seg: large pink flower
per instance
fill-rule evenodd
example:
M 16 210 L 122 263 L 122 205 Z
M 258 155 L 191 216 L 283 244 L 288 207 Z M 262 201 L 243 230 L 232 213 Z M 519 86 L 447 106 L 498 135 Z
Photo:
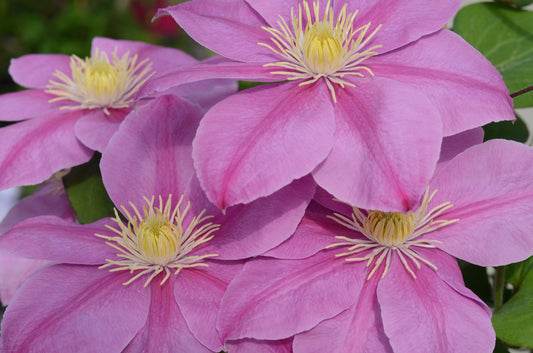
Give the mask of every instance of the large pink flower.
M 293 347 L 295 353 L 314 352 L 443 352 L 457 351 L 458 347 L 467 352 L 491 353 L 494 346 L 495 338 L 490 319 L 490 309 L 464 285 L 455 257 L 483 266 L 498 266 L 523 260 L 533 254 L 533 168 L 533 150 L 529 147 L 502 140 L 494 140 L 470 148 L 442 164 L 417 205 L 405 212 L 388 212 L 361 209 L 318 195 L 316 199 L 322 203 L 312 203 L 296 232 L 287 242 L 267 254 L 276 258 L 251 259 L 231 283 L 222 301 L 218 325 L 225 339 L 278 339 L 295 335 Z
M 310 0 L 194 0 L 159 11 L 159 15 L 169 14 L 198 42 L 224 56 L 208 60 L 201 65 L 166 76 L 156 82 L 163 87 L 212 75 L 237 78 L 250 81 L 283 82 L 264 85 L 238 93 L 214 106 L 201 124 L 194 145 L 194 158 L 200 181 L 212 201 L 222 208 L 268 195 L 294 180 L 310 173 L 321 186 L 337 197 L 362 207 L 404 211 L 412 207 L 427 184 L 437 160 L 442 136 L 447 136 L 494 121 L 514 118 L 511 99 L 500 75 L 486 59 L 457 35 L 443 28 L 462 1 L 386 0 L 346 0 L 342 1 Z
M 126 220 L 122 220 L 120 215 L 88 225 L 78 225 L 50 216 L 32 218 L 18 224 L 0 238 L 0 248 L 20 256 L 51 261 L 57 263 L 38 272 L 22 285 L 9 305 L 2 322 L 1 346 L 7 351 L 116 352 L 218 352 L 224 348 L 215 326 L 218 305 L 228 283 L 242 265 L 240 261 L 226 261 L 260 254 L 284 241 L 296 228 L 314 191 L 314 182 L 305 179 L 297 181 L 268 198 L 247 205 L 229 208 L 225 215 L 207 200 L 195 177 L 191 155 L 191 144 L 202 113 L 200 108 L 175 96 L 161 96 L 128 115 L 117 132 L 111 139 L 101 162 L 102 177 L 110 196 Z M 272 345 L 284 352 L 283 342 Z
M 15 82 L 29 90 L 0 95 L 0 120 L 22 122 L 0 129 L 0 136 L 3 146 L 0 150 L 0 190 L 15 185 L 35 184 L 41 182 L 58 170 L 80 164 L 89 160 L 94 150 L 102 152 L 126 115 L 153 95 L 148 92 L 140 93 L 140 88 L 169 71 L 192 65 L 197 61 L 179 50 L 161 47 L 139 42 L 101 38 L 94 38 L 90 58 L 81 59 L 76 56 L 40 54 L 28 55 L 12 60 L 9 70 Z M 173 87 L 170 93 L 190 99 L 206 108 L 235 91 L 236 84 L 228 80 L 212 80 Z

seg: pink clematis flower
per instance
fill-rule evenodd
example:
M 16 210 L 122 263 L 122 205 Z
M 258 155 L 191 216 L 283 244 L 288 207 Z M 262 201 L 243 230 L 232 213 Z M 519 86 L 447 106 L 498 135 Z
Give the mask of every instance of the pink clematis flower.
M 427 352 L 442 353 L 456 351 L 491 353 L 495 342 L 490 309 L 465 286 L 455 257 L 483 266 L 498 266 L 523 260 L 533 254 L 533 168 L 533 149 L 510 141 L 493 140 L 472 147 L 441 164 L 418 204 L 406 212 L 393 212 L 362 209 L 318 195 L 311 205 L 296 232 L 289 240 L 266 254 L 275 258 L 259 258 L 250 260 L 229 286 L 221 304 L 218 326 L 224 339 L 280 339 L 294 335 L 293 352 L 394 352 L 398 353 Z M 454 152 L 448 147 L 446 155 Z
M 26 219 L 42 215 L 53 215 L 66 220 L 75 221 L 76 218 L 69 204 L 60 178 L 53 177 L 52 179 L 46 182 L 33 194 L 24 198 L 15 204 L 0 224 L 0 235 L 6 232 L 15 225 Z M 15 292 L 26 279 L 34 273 L 44 267 L 51 263 L 47 261 L 30 259 L 11 255 L 7 253 L 0 251 L 0 300 L 4 306 L 9 304 Z
M 194 145 L 193 155 L 201 184 L 210 200 L 222 208 L 268 195 L 294 180 L 311 173 L 318 184 L 336 197 L 363 207 L 405 212 L 414 205 L 425 188 L 438 158 L 442 136 L 452 135 L 493 121 L 514 119 L 509 93 L 498 72 L 483 56 L 458 36 L 443 27 L 457 9 L 461 1 L 390 0 L 386 1 L 332 0 L 194 0 L 158 11 L 160 15 L 169 14 L 198 42 L 222 55 L 195 67 L 162 77 L 157 83 L 163 87 L 209 76 L 237 78 L 250 81 L 283 82 L 263 85 L 240 92 L 214 106 L 201 123 Z
M 110 138 L 116 131 L 126 115 L 154 95 L 148 92 L 140 93 L 140 89 L 148 82 L 161 76 L 166 72 L 194 64 L 196 60 L 179 50 L 161 47 L 139 42 L 101 38 L 94 38 L 92 45 L 92 52 L 90 58 L 82 59 L 76 56 L 40 54 L 28 55 L 12 60 L 9 71 L 15 82 L 29 90 L 0 95 L 0 120 L 22 122 L 0 129 L 0 139 L 4 145 L 0 152 L 0 189 L 18 185 L 35 184 L 43 181 L 56 171 L 88 161 L 95 150 L 102 152 Z M 215 102 L 236 91 L 236 84 L 228 80 L 211 80 L 173 87 L 170 93 L 179 95 L 201 105 L 206 109 Z
M 315 184 L 309 179 L 299 180 L 267 198 L 258 200 L 248 205 L 229 208 L 225 215 L 207 200 L 194 174 L 191 152 L 191 143 L 203 112 L 200 108 L 176 96 L 165 95 L 157 98 L 127 116 L 117 132 L 111 139 L 101 162 L 102 177 L 110 196 L 122 213 L 124 221 L 116 210 L 115 218 L 102 220 L 89 225 L 79 225 L 50 216 L 31 218 L 18 224 L 0 238 L 0 249 L 19 256 L 56 262 L 27 280 L 16 293 L 4 315 L 0 345 L 7 351 L 116 352 L 220 352 L 225 346 L 215 327 L 218 305 L 228 283 L 242 265 L 239 259 L 260 254 L 283 242 L 296 228 L 314 192 Z M 271 343 L 275 353 L 279 343 Z

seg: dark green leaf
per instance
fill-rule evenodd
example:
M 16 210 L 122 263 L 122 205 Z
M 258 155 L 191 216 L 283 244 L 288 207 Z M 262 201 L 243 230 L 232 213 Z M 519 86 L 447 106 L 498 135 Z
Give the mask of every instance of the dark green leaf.
M 104 217 L 113 216 L 113 204 L 108 195 L 104 187 L 98 166 L 99 162 L 99 155 L 87 163 L 73 168 L 71 172 L 64 177 L 64 182 L 68 198 L 78 220 L 82 224 L 91 223 Z
M 488 276 L 485 267 L 482 267 L 467 263 L 464 263 L 461 269 L 466 286 L 472 290 L 477 296 L 481 298 L 484 302 L 489 303 L 492 301 L 492 290 L 488 280 Z
M 521 118 L 517 116 L 517 119 L 514 121 L 504 121 L 493 123 L 488 124 L 483 127 L 485 132 L 485 140 L 495 139 L 496 138 L 512 140 L 519 142 L 524 142 L 528 139 L 529 133 L 527 127 Z
M 503 342 L 497 339 L 495 348 L 493 352 L 494 353 L 509 353 L 509 351 Z
M 514 7 L 521 7 L 526 6 L 532 3 L 533 3 L 533 0 L 497 0 L 497 2 L 502 3 L 502 4 Z
M 478 3 L 464 7 L 459 11 L 454 20 L 454 30 L 490 60 L 501 73 L 510 91 L 514 92 L 532 85 L 533 81 L 533 12 L 517 9 L 498 3 Z M 515 107 L 526 107 L 533 106 L 533 92 L 529 92 L 514 99 Z
M 523 347 L 533 348 L 533 271 L 529 271 L 527 275 L 522 282 L 520 289 L 499 311 L 494 314 L 492 321 L 498 338 L 510 344 Z
M 521 262 L 514 263 L 507 266 L 506 271 L 506 276 L 507 282 L 511 283 L 515 288 L 517 290 L 518 290 L 523 280 L 527 274 L 533 267 L 533 256 Z

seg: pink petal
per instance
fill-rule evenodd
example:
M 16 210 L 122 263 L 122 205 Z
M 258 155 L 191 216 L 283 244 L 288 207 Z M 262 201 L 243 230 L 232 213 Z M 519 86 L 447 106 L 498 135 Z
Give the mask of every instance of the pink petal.
M 74 166 L 88 161 L 94 153 L 79 142 L 74 135 L 74 125 L 84 112 L 54 114 L 37 119 L 33 119 L 17 123 L 0 129 L 0 140 L 4 146 L 0 150 L 0 190 L 14 186 L 36 184 L 45 180 L 58 170 Z
M 119 59 L 128 52 L 130 57 L 138 55 L 137 63 L 147 59 L 151 62 L 155 73 L 154 78 L 170 70 L 174 70 L 178 67 L 188 66 L 196 63 L 196 59 L 180 50 L 166 47 L 158 46 L 142 42 L 125 40 L 118 40 L 100 37 L 95 37 L 92 42 L 92 47 L 91 54 L 95 54 L 96 49 L 100 49 L 98 51 L 107 53 L 110 58 L 115 51 Z
M 193 156 L 200 181 L 210 200 L 222 209 L 240 203 L 248 203 L 260 197 L 269 195 L 294 180 L 307 174 L 328 155 L 333 142 L 334 122 L 330 99 L 320 83 L 312 86 L 298 87 L 294 82 L 261 86 L 243 91 L 214 106 L 202 120 L 193 147 Z
M 444 29 L 436 33 L 425 37 L 411 45 L 385 55 L 379 55 L 372 58 L 368 65 L 377 77 L 383 76 L 407 83 L 421 90 L 435 105 L 441 113 L 443 121 L 443 130 L 445 136 L 456 134 L 462 131 L 474 128 L 493 121 L 514 120 L 515 118 L 508 90 L 500 75 L 490 62 L 461 38 L 450 31 Z
M 274 341 L 246 339 L 233 341 L 228 341 L 226 344 L 227 350 L 232 353 L 248 353 L 252 352 L 257 353 L 292 353 L 292 338 L 287 339 Z
M 324 251 L 306 259 L 300 260 L 251 259 L 234 279 L 229 286 L 222 300 L 217 326 L 224 339 L 250 338 L 257 339 L 282 339 L 312 328 L 325 319 L 333 317 L 354 303 L 364 281 L 364 274 L 354 273 L 353 265 L 338 259 L 329 251 Z
M 104 264 L 106 258 L 114 257 L 117 251 L 106 244 L 104 240 L 95 236 L 96 233 L 112 237 L 116 234 L 106 228 L 104 224 L 113 224 L 110 220 L 105 219 L 91 224 L 79 225 L 54 216 L 39 216 L 22 221 L 0 237 L 0 249 L 18 256 L 73 264 L 98 265 Z
M 396 256 L 392 260 L 391 265 L 384 279 L 379 282 L 377 292 L 380 305 L 384 328 L 394 352 L 425 352 L 446 353 L 459 350 L 467 352 L 491 352 L 494 347 L 495 339 L 494 331 L 491 324 L 490 315 L 479 301 L 463 296 L 441 279 L 429 266 L 422 264 L 421 268 L 416 272 L 417 278 L 413 279 Z
M 70 207 L 61 183 L 45 183 L 36 193 L 21 200 L 10 210 L 0 225 L 0 234 L 4 233 L 22 220 L 40 215 L 55 215 L 72 222 L 76 219 Z M 0 252 L 0 297 L 4 305 L 8 305 L 15 292 L 22 283 L 31 275 L 40 269 L 50 264 L 50 262 L 41 260 L 28 259 L 10 255 L 4 252 Z
M 71 73 L 70 64 L 70 56 L 59 54 L 30 54 L 14 59 L 12 59 L 9 68 L 9 73 L 15 82 L 23 87 L 45 89 L 51 79 L 57 79 L 53 75 L 57 70 L 64 73 L 69 77 Z
M 301 6 L 301 0 L 274 0 L 270 1 L 252 0 L 246 0 L 247 3 L 267 22 L 269 27 L 280 29 L 277 23 L 281 16 L 288 23 L 290 23 L 291 15 L 291 8 L 294 8 L 296 14 L 298 14 L 298 2 Z M 326 2 L 322 2 L 320 5 L 321 11 L 320 13 L 323 14 L 323 10 L 325 7 Z M 308 2 L 312 9 L 312 4 Z
M 455 157 L 431 183 L 431 190 L 439 189 L 429 208 L 449 201 L 455 206 L 443 214 L 440 218 L 449 220 L 458 218 L 459 221 L 428 234 L 427 236 L 444 242 L 437 247 L 457 257 L 482 266 L 497 266 L 523 260 L 530 256 L 533 252 L 533 205 L 531 201 L 533 196 L 533 167 L 533 151 L 530 147 L 506 140 L 493 140 L 473 147 Z
M 442 134 L 439 115 L 432 104 L 420 93 L 404 84 L 381 78 L 374 78 L 355 88 L 348 88 L 339 90 L 335 113 L 336 119 L 335 145 L 326 160 L 313 172 L 313 176 L 319 185 L 339 199 L 360 208 L 390 211 L 405 211 L 418 202 L 432 175 L 439 155 Z
M 0 120 L 5 121 L 17 121 L 39 117 L 53 113 L 59 114 L 59 109 L 63 104 L 62 102 L 48 103 L 48 100 L 52 99 L 55 97 L 40 90 L 25 90 L 23 91 L 8 93 L 0 95 Z
M 169 281 L 162 285 L 157 279 L 151 282 L 150 287 L 151 297 L 149 314 L 145 324 L 128 346 L 124 349 L 123 353 L 158 353 L 162 352 L 183 353 L 197 352 L 200 353 L 212 353 L 212 351 L 201 344 L 195 339 L 187 325 L 181 312 L 176 303 L 173 289 L 174 280 L 173 276 Z
M 211 80 L 204 80 L 176 86 L 164 92 L 163 94 L 177 95 L 199 105 L 206 111 L 210 109 L 213 105 L 237 92 L 238 88 L 238 85 L 236 81 L 223 79 L 213 79 Z
M 382 24 L 382 26 L 368 46 L 379 45 L 384 46 L 376 51 L 380 53 L 384 53 L 415 41 L 421 37 L 439 30 L 451 19 L 458 9 L 462 0 L 441 1 L 411 0 L 348 0 L 348 12 L 352 12 L 359 8 L 359 13 L 356 18 L 355 28 L 365 25 L 370 22 L 372 23 L 371 30 L 377 25 Z M 338 12 L 344 2 L 335 2 L 335 7 Z
M 115 205 L 127 205 L 130 200 L 138 206 L 144 204 L 143 197 L 149 197 L 161 195 L 165 198 L 170 194 L 175 195 L 178 199 L 184 192 L 193 172 L 193 168 L 191 156 L 191 144 L 197 126 L 202 114 L 199 108 L 178 97 L 172 96 L 162 96 L 130 113 L 123 122 L 119 130 L 110 141 L 101 161 L 102 177 L 107 190 Z
M 231 60 L 218 56 L 214 56 L 195 65 L 180 69 L 161 76 L 151 80 L 142 87 L 139 96 L 145 96 L 152 95 L 158 92 L 164 92 L 170 88 L 185 84 L 204 80 L 219 79 L 237 79 L 247 81 L 270 82 L 275 82 L 279 80 L 278 76 L 270 74 L 272 68 L 265 68 L 261 65 L 256 63 L 244 63 Z
M 304 216 L 295 232 L 284 242 L 275 248 L 265 253 L 264 255 L 281 259 L 299 259 L 311 256 L 322 250 L 327 246 L 335 242 L 334 236 L 350 236 L 350 232 L 347 228 L 326 217 L 333 215 L 334 211 L 325 208 L 315 202 L 311 202 Z
M 204 46 L 230 59 L 241 61 L 264 62 L 269 59 L 270 50 L 256 43 L 268 41 L 268 32 L 260 28 L 267 23 L 243 0 L 197 0 L 158 10 L 156 17 L 166 14 L 171 15 L 174 19 L 191 37 Z
M 441 151 L 439 160 L 439 164 L 447 164 L 444 162 L 447 162 L 470 147 L 477 145 L 482 143 L 484 138 L 484 132 L 483 128 L 479 127 L 454 135 L 450 136 L 444 138 L 442 142 Z
M 370 280 L 365 282 L 356 302 L 346 310 L 331 319 L 325 320 L 312 329 L 303 333 L 296 335 L 294 341 L 294 353 L 305 353 L 314 351 L 319 352 L 337 353 L 356 352 L 373 352 L 394 353 L 383 330 L 383 324 L 381 318 L 381 314 L 376 294 L 376 286 L 379 279 L 374 277 Z M 363 266 L 359 266 L 360 271 Z
M 25 283 L 20 289 L 5 313 L 2 323 L 2 334 L 0 344 L 5 351 L 14 352 L 121 352 L 142 326 L 147 317 L 149 304 L 149 293 L 147 289 L 142 288 L 142 282 L 138 281 L 126 286 L 122 285 L 130 275 L 126 272 L 120 273 L 112 273 L 90 266 L 55 265 L 40 272 Z
M 224 273 L 218 273 L 221 271 L 226 272 L 232 269 L 236 274 L 242 266 L 242 264 L 220 264 L 213 262 L 209 262 L 209 267 L 200 267 L 197 269 L 185 269 L 180 272 L 176 279 L 174 286 L 174 295 L 179 308 L 190 330 L 199 341 L 213 351 L 218 352 L 223 350 L 223 342 L 216 329 L 216 319 L 220 304 L 221 299 L 229 282 L 224 277 L 228 276 Z
M 106 115 L 101 109 L 94 110 L 88 111 L 87 114 L 77 121 L 75 125 L 75 133 L 79 140 L 86 146 L 96 151 L 103 152 L 112 136 L 116 133 L 121 123 L 129 112 L 127 109 L 114 110 L 110 110 L 110 116 Z
M 259 255 L 273 248 L 281 243 L 294 233 L 304 214 L 306 208 L 314 193 L 315 185 L 311 178 L 307 177 L 296 181 L 267 197 L 258 199 L 247 205 L 238 205 L 228 208 L 225 215 L 220 215 L 212 221 L 221 225 L 220 229 L 209 243 L 211 251 L 215 251 L 221 259 L 241 259 Z

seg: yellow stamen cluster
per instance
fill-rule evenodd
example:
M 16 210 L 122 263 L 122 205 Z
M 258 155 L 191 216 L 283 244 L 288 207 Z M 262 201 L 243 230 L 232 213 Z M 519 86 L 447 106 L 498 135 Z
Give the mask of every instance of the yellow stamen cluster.
M 364 256 L 346 258 L 345 260 L 350 262 L 359 261 L 367 261 L 366 267 L 373 266 L 366 279 L 370 279 L 384 262 L 385 266 L 381 278 L 385 276 L 389 268 L 392 255 L 394 251 L 408 272 L 416 279 L 416 275 L 411 267 L 412 263 L 419 269 L 421 261 L 437 271 L 436 266 L 419 255 L 412 247 L 434 248 L 436 244 L 442 243 L 441 241 L 429 239 L 417 239 L 422 235 L 459 221 L 458 219 L 448 220 L 435 220 L 439 215 L 454 206 L 449 202 L 439 205 L 427 212 L 428 205 L 438 190 L 436 190 L 430 195 L 428 187 L 425 194 L 420 207 L 414 212 L 403 213 L 397 212 L 368 211 L 366 215 L 360 210 L 352 206 L 352 217 L 350 218 L 338 213 L 328 217 L 340 224 L 363 235 L 365 239 L 337 236 L 342 242 L 331 244 L 325 249 L 341 246 L 348 246 L 347 251 L 334 256 L 343 257 L 365 252 Z
M 152 66 L 148 59 L 138 62 L 138 55 L 130 56 L 129 51 L 119 59 L 115 51 L 112 55 L 112 62 L 108 58 L 107 54 L 96 49 L 94 55 L 83 60 L 75 55 L 70 58 L 71 77 L 58 70 L 54 74 L 60 81 L 51 80 L 45 92 L 58 96 L 48 101 L 51 102 L 67 100 L 80 104 L 74 105 L 64 105 L 59 109 L 92 109 L 101 108 L 108 116 L 110 108 L 119 109 L 129 107 L 135 94 L 146 81 L 153 75 Z
M 185 219 L 190 209 L 190 201 L 182 212 L 183 195 L 176 206 L 172 209 L 172 197 L 170 194 L 165 204 L 159 195 L 159 207 L 154 206 L 155 197 L 145 198 L 146 204 L 143 208 L 142 214 L 134 204 L 130 203 L 133 213 L 132 215 L 123 205 L 121 208 L 128 221 L 127 225 L 121 220 L 117 210 L 113 219 L 119 227 L 106 226 L 118 235 L 113 237 L 97 234 L 96 236 L 107 240 L 106 243 L 120 252 L 117 256 L 120 260 L 106 259 L 107 263 L 99 268 L 114 266 L 109 272 L 128 270 L 132 273 L 139 270 L 130 280 L 123 284 L 127 285 L 145 274 L 151 273 L 145 283 L 145 288 L 160 272 L 165 272 L 165 277 L 161 280 L 161 285 L 167 281 L 173 271 L 175 276 L 184 268 L 208 266 L 209 265 L 200 261 L 206 258 L 217 256 L 217 254 L 191 255 L 190 253 L 196 248 L 212 239 L 215 231 L 219 229 L 220 225 L 205 222 L 210 216 L 204 216 L 205 209 L 199 215 L 192 218 L 187 227 L 184 226 Z
M 287 80 L 302 80 L 300 86 L 316 82 L 319 78 L 324 78 L 334 101 L 336 102 L 335 88 L 332 84 L 337 84 L 343 88 L 347 86 L 356 87 L 352 83 L 343 78 L 348 75 L 364 77 L 366 73 L 375 76 L 370 68 L 360 64 L 365 60 L 378 54 L 375 50 L 382 46 L 377 45 L 364 49 L 382 25 L 378 26 L 369 34 L 370 23 L 355 29 L 354 24 L 357 12 L 347 13 L 347 7 L 345 3 L 335 20 L 333 10 L 329 0 L 326 6 L 323 16 L 320 16 L 320 8 L 319 1 L 314 2 L 312 12 L 308 3 L 304 0 L 302 5 L 298 5 L 298 15 L 291 7 L 291 25 L 290 27 L 282 16 L 277 22 L 279 29 L 268 27 L 261 27 L 272 35 L 271 41 L 273 45 L 265 43 L 257 44 L 267 47 L 284 60 L 266 64 L 265 67 L 277 67 L 283 69 L 282 71 L 274 71 L 270 74 L 287 76 Z

